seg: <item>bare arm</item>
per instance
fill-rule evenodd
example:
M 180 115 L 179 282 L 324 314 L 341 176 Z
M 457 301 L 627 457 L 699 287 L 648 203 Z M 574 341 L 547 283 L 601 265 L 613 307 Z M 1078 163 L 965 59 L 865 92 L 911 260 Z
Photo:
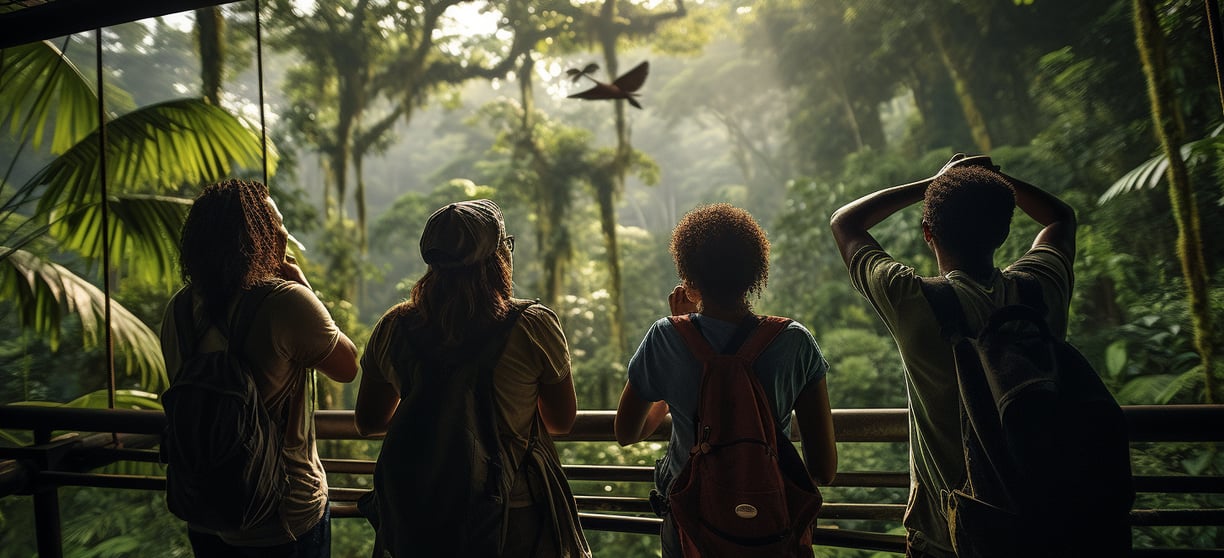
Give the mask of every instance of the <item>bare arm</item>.
M 865 246 L 878 246 L 878 241 L 867 231 L 890 216 L 907 207 L 923 200 L 927 188 L 934 179 L 952 167 L 971 165 L 994 167 L 990 158 L 986 156 L 976 156 L 968 157 L 958 152 L 932 177 L 907 184 L 887 188 L 864 196 L 840 208 L 831 216 L 830 225 L 835 240 L 845 263 L 849 266 L 852 256 Z
M 400 400 L 399 394 L 393 386 L 382 378 L 368 373 L 363 373 L 360 383 L 355 408 L 355 422 L 358 433 L 364 436 L 372 436 L 384 434 Z
M 669 413 L 669 409 L 665 401 L 649 402 L 642 398 L 631 385 L 627 382 L 622 393 L 618 406 L 614 423 L 614 429 L 618 443 L 623 446 L 638 442 L 647 438 L 656 431 Z
M 577 407 L 575 390 L 571 374 L 562 381 L 554 384 L 539 384 L 538 410 L 549 434 L 567 434 L 572 428 L 576 417 Z
M 825 378 L 821 378 L 818 382 L 810 383 L 800 394 L 795 403 L 795 411 L 802 441 L 802 449 L 807 471 L 817 485 L 827 485 L 832 482 L 837 470 L 838 460 L 833 423 Z
M 332 380 L 346 383 L 354 380 L 358 371 L 356 347 L 344 332 L 339 332 L 336 344 L 326 357 L 325 357 L 313 367 Z
M 1057 197 L 1039 188 L 1021 180 L 1005 175 L 1012 183 L 1016 196 L 1016 206 L 1044 227 L 1034 239 L 1033 246 L 1040 244 L 1049 244 L 1073 261 L 1075 253 L 1077 221 L 1074 209 Z
M 927 187 L 934 178 L 928 178 L 923 180 L 878 191 L 862 197 L 836 210 L 829 221 L 834 238 L 845 263 L 849 266 L 852 256 L 865 246 L 878 246 L 878 242 L 868 231 L 883 220 L 897 212 L 915 203 L 922 201 Z
M 312 367 L 334 381 L 346 383 L 354 380 L 358 372 L 357 353 L 355 345 L 348 336 L 340 332 L 336 343 L 328 354 Z M 283 280 L 295 282 L 300 284 L 313 292 L 300 267 L 291 256 L 285 255 L 278 270 L 277 276 Z

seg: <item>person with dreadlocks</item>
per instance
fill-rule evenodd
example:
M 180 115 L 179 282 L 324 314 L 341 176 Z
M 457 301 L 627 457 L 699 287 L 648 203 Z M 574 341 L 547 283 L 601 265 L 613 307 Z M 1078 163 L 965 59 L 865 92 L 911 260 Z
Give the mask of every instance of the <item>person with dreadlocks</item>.
M 182 232 L 180 248 L 181 273 L 185 286 L 174 295 L 167 308 L 160 335 L 167 370 L 177 370 L 187 355 L 180 354 L 179 332 L 196 341 L 196 352 L 216 351 L 238 341 L 242 357 L 249 363 L 258 393 L 282 437 L 281 450 L 289 479 L 288 492 L 280 507 L 279 516 L 257 527 L 239 531 L 217 532 L 189 524 L 188 535 L 195 556 L 330 557 L 330 532 L 327 479 L 315 445 L 312 368 L 339 382 L 351 382 L 357 373 L 356 345 L 339 329 L 310 286 L 301 268 L 286 253 L 288 234 L 279 211 L 264 183 L 229 180 L 205 187 L 191 207 Z M 181 320 L 175 304 L 186 296 L 190 298 L 190 323 Z M 239 313 L 250 321 L 240 326 L 247 332 L 243 340 L 226 340 L 226 332 L 239 330 Z M 242 300 L 250 301 L 241 313 L 237 311 Z

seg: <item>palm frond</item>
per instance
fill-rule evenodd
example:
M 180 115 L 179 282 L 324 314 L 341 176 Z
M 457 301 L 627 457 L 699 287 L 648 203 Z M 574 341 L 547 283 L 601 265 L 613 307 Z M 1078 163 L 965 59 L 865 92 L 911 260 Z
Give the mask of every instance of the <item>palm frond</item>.
M 58 154 L 63 152 L 98 128 L 97 97 L 92 85 L 58 48 L 48 41 L 42 41 L 0 50 L 0 108 L 0 122 L 9 121 L 10 130 L 19 143 L 29 140 L 36 148 L 42 145 L 46 131 L 53 129 L 51 140 L 51 151 Z M 54 128 L 50 126 L 54 117 Z
M 1201 366 L 1176 374 L 1156 374 L 1140 376 L 1127 381 L 1119 391 L 1117 395 L 1120 403 L 1127 404 L 1168 404 L 1181 394 L 1193 389 L 1202 382 Z
M 142 108 L 122 116 L 107 125 L 106 136 L 107 183 L 113 192 L 160 192 L 173 191 L 183 184 L 199 184 L 223 179 L 232 173 L 235 166 L 258 169 L 262 164 L 260 135 L 241 120 L 222 109 L 199 99 L 181 99 Z M 94 131 L 37 173 L 17 190 L 15 197 L 38 191 L 39 200 L 35 214 L 49 215 L 55 211 L 70 211 L 77 205 L 96 203 L 100 198 L 99 180 L 101 161 L 98 139 L 99 131 Z M 269 171 L 274 172 L 276 155 L 269 149 Z
M 106 295 L 95 286 L 63 266 L 40 258 L 25 250 L 12 250 L 8 257 L 0 261 L 0 296 L 13 305 L 22 326 L 48 339 L 53 349 L 58 347 L 62 317 L 67 313 L 75 313 L 81 320 L 84 347 L 97 347 L 104 327 Z M 139 372 L 142 386 L 155 391 L 168 385 L 166 370 L 160 350 L 160 337 L 137 317 L 117 302 L 111 301 L 111 328 L 116 354 L 125 364 L 124 370 L 128 375 Z
M 122 254 L 122 258 L 112 256 L 119 268 L 129 275 L 139 277 L 152 283 L 160 282 L 169 285 L 176 283 L 176 257 L 178 253 L 178 236 L 191 204 L 190 200 L 177 197 L 130 194 L 109 197 L 109 232 L 110 254 L 116 255 Z M 57 240 L 62 247 L 76 251 L 86 258 L 96 262 L 101 259 L 103 245 L 101 203 L 83 206 L 53 221 L 49 228 L 49 234 Z
M 119 409 L 150 410 L 164 410 L 159 397 L 156 393 L 139 390 L 122 389 L 116 390 L 115 399 L 115 407 Z M 62 405 L 71 408 L 107 408 L 109 404 L 109 393 L 105 390 L 98 390 L 83 395 Z
M 1124 175 L 1112 184 L 1098 199 L 1098 205 L 1103 205 L 1119 195 L 1142 189 L 1152 189 L 1159 185 L 1164 178 L 1169 164 L 1168 156 L 1162 154 L 1144 162 Z M 1214 129 L 1207 137 L 1182 145 L 1179 151 L 1182 159 L 1189 165 L 1197 164 L 1221 153 L 1224 149 L 1224 136 L 1219 135 L 1224 128 L 1224 123 Z

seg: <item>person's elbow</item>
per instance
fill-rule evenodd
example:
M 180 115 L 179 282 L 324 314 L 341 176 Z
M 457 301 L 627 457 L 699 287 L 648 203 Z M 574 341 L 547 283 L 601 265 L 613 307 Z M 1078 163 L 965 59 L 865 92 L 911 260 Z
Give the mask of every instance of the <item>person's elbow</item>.
M 559 435 L 569 434 L 575 424 L 577 413 L 577 401 L 571 378 L 567 378 L 563 381 L 555 384 L 540 384 L 537 402 L 537 409 L 546 429 L 550 434 Z
M 845 207 L 841 207 L 834 211 L 829 220 L 829 227 L 835 234 L 848 228 Z
M 341 333 L 335 345 L 329 354 L 313 367 L 334 381 L 344 383 L 352 382 L 356 377 L 358 372 L 357 351 L 353 342 L 345 335 Z
M 1060 216 L 1060 221 L 1072 231 L 1076 230 L 1078 223 L 1078 218 L 1074 207 L 1064 203 Z
M 387 425 L 379 421 L 372 420 L 359 414 L 355 414 L 355 427 L 358 434 L 363 437 L 371 437 L 385 434 Z
M 630 432 L 629 428 L 623 427 L 619 416 L 613 429 L 616 433 L 616 443 L 621 444 L 622 449 L 625 445 L 634 444 L 642 441 L 638 436 L 638 433 L 634 432 Z M 640 431 L 642 427 L 638 427 L 638 431 Z
M 576 421 L 576 412 L 572 413 L 550 416 L 542 416 L 544 419 L 545 426 L 550 435 L 566 435 L 571 432 Z
M 838 461 L 836 450 L 833 450 L 825 459 L 821 460 L 815 471 L 810 471 L 814 483 L 820 486 L 827 486 L 831 485 L 835 478 L 837 473 Z

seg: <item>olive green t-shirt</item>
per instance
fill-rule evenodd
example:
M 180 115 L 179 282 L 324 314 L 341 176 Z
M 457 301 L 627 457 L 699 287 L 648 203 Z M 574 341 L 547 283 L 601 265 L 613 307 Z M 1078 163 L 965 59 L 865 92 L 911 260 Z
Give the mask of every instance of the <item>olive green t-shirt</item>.
M 512 457 L 511 463 L 519 463 L 526 452 L 536 416 L 540 384 L 558 384 L 570 376 L 570 356 L 567 343 L 556 314 L 544 305 L 534 304 L 525 310 L 510 333 L 505 349 L 494 369 L 493 386 L 498 425 L 504 448 Z M 396 369 L 392 358 L 394 333 L 396 321 L 390 313 L 384 315 L 376 325 L 361 358 L 362 373 L 389 383 L 399 393 L 408 393 L 401 384 L 401 374 Z M 518 507 L 532 504 L 531 497 L 525 486 L 516 486 L 511 500 L 511 506 Z M 548 436 L 547 432 L 541 431 L 540 436 Z
M 194 525 L 190 528 L 217 535 L 230 544 L 240 546 L 268 546 L 288 542 L 315 526 L 322 517 L 328 498 L 328 488 L 324 469 L 317 453 L 311 396 L 312 378 L 308 370 L 329 355 L 337 343 L 340 333 L 329 312 L 311 290 L 295 282 L 284 282 L 271 290 L 253 315 L 248 335 L 243 344 L 243 353 L 254 372 L 257 388 L 284 437 L 283 453 L 290 480 L 290 490 L 280 512 L 291 534 L 278 521 L 242 532 L 213 532 Z M 178 344 L 178 330 L 182 325 L 176 323 L 174 309 L 178 297 L 191 295 L 190 289 L 183 289 L 172 298 L 165 313 L 160 334 L 163 356 L 168 370 L 172 375 L 181 363 Z M 206 331 L 196 347 L 201 351 L 220 350 L 225 340 L 216 328 L 206 326 L 202 298 L 194 296 L 192 332 Z M 228 316 L 234 312 L 239 297 L 235 296 L 224 313 Z
M 898 262 L 877 246 L 868 246 L 858 251 L 851 259 L 849 268 L 852 285 L 868 299 L 894 337 L 902 360 L 909 408 L 909 439 L 911 487 L 904 523 L 916 548 L 936 556 L 954 556 L 941 501 L 941 493 L 959 487 L 965 475 L 960 426 L 957 381 L 951 345 L 941 337 L 939 325 L 921 290 L 921 278 L 913 268 Z M 1033 248 L 1001 273 L 996 269 L 989 282 L 981 284 L 957 270 L 946 275 L 964 309 L 970 331 L 979 330 L 993 309 L 1019 302 L 1020 296 L 1015 280 L 1006 274 L 1013 271 L 1030 273 L 1039 283 L 1048 311 L 1046 318 L 1054 336 L 1064 337 L 1073 282 L 1072 261 L 1049 245 L 1040 245 Z

